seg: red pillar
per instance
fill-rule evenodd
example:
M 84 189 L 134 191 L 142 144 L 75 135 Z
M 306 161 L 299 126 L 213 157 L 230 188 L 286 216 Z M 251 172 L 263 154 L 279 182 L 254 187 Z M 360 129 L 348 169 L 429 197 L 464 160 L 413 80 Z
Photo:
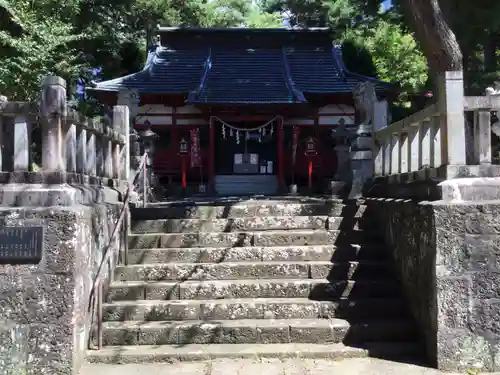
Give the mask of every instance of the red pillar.
M 313 162 L 311 157 L 309 157 L 308 164 L 308 188 L 310 192 L 312 189 L 312 178 L 313 166 Z
M 182 155 L 181 158 L 181 171 L 182 175 L 181 177 L 182 189 L 185 191 L 187 187 L 186 166 L 186 156 Z
M 209 189 L 211 192 L 215 192 L 215 126 L 211 118 L 210 120 L 209 127 L 209 162 L 208 169 Z
M 278 162 L 277 169 L 278 183 L 280 188 L 282 189 L 285 187 L 284 168 L 284 135 L 283 122 L 283 118 L 280 116 L 277 121 L 277 150 L 278 154 L 277 156 Z

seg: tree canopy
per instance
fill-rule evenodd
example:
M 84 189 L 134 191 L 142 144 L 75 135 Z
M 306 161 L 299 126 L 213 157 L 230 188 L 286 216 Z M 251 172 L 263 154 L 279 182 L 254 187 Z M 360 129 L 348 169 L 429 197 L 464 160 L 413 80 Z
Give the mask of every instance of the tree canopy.
M 334 30 L 336 42 L 343 43 L 346 62 L 349 68 L 360 73 L 374 74 L 381 79 L 400 83 L 403 95 L 422 91 L 433 71 L 464 68 L 468 91 L 479 91 L 496 79 L 499 71 L 498 46 L 500 42 L 500 19 L 496 15 L 500 9 L 500 2 L 492 0 L 479 0 L 475 2 L 464 0 L 393 0 L 394 5 L 390 11 L 380 11 L 380 0 L 113 0 L 0 0 L 0 47 L 3 59 L 0 69 L 0 92 L 13 100 L 36 99 L 41 78 L 48 74 L 59 74 L 74 86 L 79 78 L 89 75 L 93 68 L 100 68 L 103 78 L 116 77 L 139 70 L 144 61 L 147 45 L 152 39 L 157 25 L 172 26 L 232 27 L 329 26 Z

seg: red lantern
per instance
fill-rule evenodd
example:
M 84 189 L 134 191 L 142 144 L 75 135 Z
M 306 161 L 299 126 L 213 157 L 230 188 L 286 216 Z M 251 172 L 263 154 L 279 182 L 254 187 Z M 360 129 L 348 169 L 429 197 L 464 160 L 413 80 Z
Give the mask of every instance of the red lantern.
M 179 148 L 179 154 L 182 155 L 187 155 L 188 153 L 188 143 L 183 137 L 180 141 Z

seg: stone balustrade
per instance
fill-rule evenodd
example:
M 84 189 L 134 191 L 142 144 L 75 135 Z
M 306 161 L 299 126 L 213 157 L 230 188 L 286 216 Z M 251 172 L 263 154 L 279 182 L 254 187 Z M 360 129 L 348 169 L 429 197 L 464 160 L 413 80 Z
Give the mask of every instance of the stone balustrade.
M 111 181 L 128 181 L 130 170 L 128 166 L 129 160 L 128 140 L 129 136 L 129 110 L 127 106 L 114 106 L 112 118 L 89 118 L 68 107 L 66 100 L 66 85 L 63 79 L 51 76 L 46 78 L 42 87 L 41 103 L 21 102 L 7 102 L 0 105 L 0 142 L 2 150 L 0 157 L 0 183 L 84 183 L 109 185 Z M 32 146 L 34 142 L 42 142 L 36 147 L 41 153 L 41 158 L 37 158 Z M 37 140 L 33 139 L 37 129 L 42 134 Z
M 447 72 L 442 78 L 437 102 L 410 116 L 374 133 L 374 179 L 392 184 L 428 181 L 440 182 L 465 177 L 500 177 L 500 169 L 496 166 L 492 166 L 491 137 L 491 111 L 500 108 L 500 96 L 464 97 L 462 72 Z M 467 112 L 473 112 L 473 131 L 468 134 Z
M 375 133 L 375 147 L 374 180 L 365 201 L 366 205 L 365 217 L 372 220 L 371 225 L 383 234 L 409 306 L 419 328 L 429 362 L 440 370 L 468 372 L 472 370 L 479 372 L 500 370 L 498 347 L 500 340 L 500 327 L 489 323 L 498 320 L 499 308 L 498 276 L 500 272 L 500 232 L 497 224 L 500 211 L 500 165 L 492 165 L 491 134 L 491 112 L 500 108 L 500 95 L 494 94 L 476 97 L 464 97 L 462 72 L 449 72 L 441 76 L 437 103 L 422 110 Z

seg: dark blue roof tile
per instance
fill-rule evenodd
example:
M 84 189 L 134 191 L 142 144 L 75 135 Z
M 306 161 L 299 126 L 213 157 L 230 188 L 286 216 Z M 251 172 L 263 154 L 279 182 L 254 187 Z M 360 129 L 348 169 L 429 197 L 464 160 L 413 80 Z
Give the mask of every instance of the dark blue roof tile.
M 187 103 L 259 104 L 264 103 L 305 103 L 304 93 L 330 94 L 335 93 L 350 93 L 358 83 L 367 80 L 375 83 L 378 90 L 386 90 L 389 85 L 372 78 L 349 72 L 344 64 L 340 47 L 332 47 L 326 43 L 315 46 L 269 46 L 253 48 L 247 46 L 223 45 L 215 43 L 188 47 L 157 47 L 149 53 L 147 61 L 142 71 L 123 77 L 99 83 L 93 90 L 100 91 L 118 91 L 129 88 L 136 89 L 141 93 L 188 94 Z
M 297 103 L 297 98 L 287 83 L 283 58 L 281 49 L 225 49 L 220 48 L 211 50 L 211 66 L 199 95 L 192 101 L 196 103 Z
M 208 53 L 208 49 L 172 49 L 160 47 L 151 53 L 144 69 L 140 72 L 108 81 L 99 82 L 94 90 L 113 91 L 118 91 L 124 89 L 136 89 L 140 92 L 157 93 L 186 93 L 196 89 L 200 83 L 201 78 L 207 58 Z

